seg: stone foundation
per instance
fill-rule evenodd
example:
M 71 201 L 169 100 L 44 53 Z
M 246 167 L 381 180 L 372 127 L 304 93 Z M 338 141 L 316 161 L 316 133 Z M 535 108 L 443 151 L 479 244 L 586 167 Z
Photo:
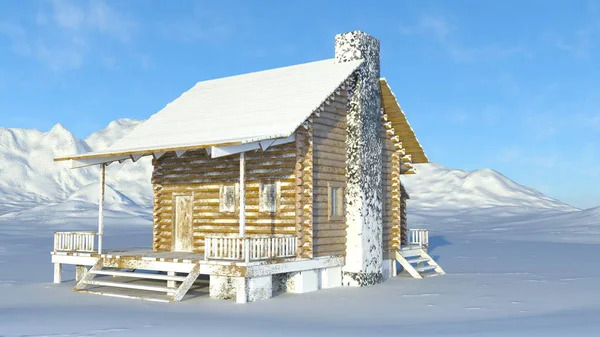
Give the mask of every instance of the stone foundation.
M 377 273 L 363 273 L 343 272 L 342 279 L 342 286 L 359 287 L 363 287 L 378 284 L 383 282 L 383 276 L 381 272 Z
M 384 281 L 392 277 L 398 276 L 397 275 L 396 260 L 392 259 L 386 259 L 388 260 L 383 260 L 382 265 L 382 281 Z
M 330 268 L 319 269 L 319 289 L 325 289 L 338 287 L 342 286 L 342 267 L 334 267 Z
M 238 277 L 218 276 L 211 275 L 209 285 L 209 294 L 211 298 L 222 299 L 232 299 L 239 303 L 253 302 L 271 298 L 273 293 L 273 283 L 271 275 L 253 277 L 251 278 Z

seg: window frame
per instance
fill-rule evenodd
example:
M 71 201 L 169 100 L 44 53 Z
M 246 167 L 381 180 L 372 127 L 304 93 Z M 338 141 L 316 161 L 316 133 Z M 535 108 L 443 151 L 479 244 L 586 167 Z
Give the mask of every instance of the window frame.
M 261 181 L 259 187 L 259 212 L 261 213 L 274 214 L 278 214 L 280 209 L 281 200 L 281 185 L 280 181 Z M 264 189 L 265 185 L 271 185 L 271 184 L 275 186 L 274 205 L 274 210 L 268 209 L 266 208 L 265 203 L 263 197 Z
M 344 184 L 341 182 L 327 182 L 327 210 L 328 220 L 333 221 L 343 221 L 345 216 L 344 190 Z M 336 197 L 337 205 L 335 205 L 337 209 L 336 215 L 333 214 L 332 196 L 334 189 L 337 189 Z
M 239 207 L 239 184 L 237 183 L 234 184 L 232 183 L 228 184 L 222 184 L 220 185 L 219 194 L 219 212 L 224 213 L 234 213 L 238 211 Z M 233 210 L 227 209 L 225 209 L 225 196 L 224 192 L 226 187 L 233 187 L 234 198 L 233 199 Z

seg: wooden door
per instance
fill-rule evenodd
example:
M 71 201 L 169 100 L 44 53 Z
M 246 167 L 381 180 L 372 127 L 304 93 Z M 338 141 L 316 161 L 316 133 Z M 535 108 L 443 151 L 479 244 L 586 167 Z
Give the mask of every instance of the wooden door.
M 193 252 L 193 195 L 174 195 L 174 202 L 175 210 L 173 222 L 173 240 L 172 251 L 185 252 Z

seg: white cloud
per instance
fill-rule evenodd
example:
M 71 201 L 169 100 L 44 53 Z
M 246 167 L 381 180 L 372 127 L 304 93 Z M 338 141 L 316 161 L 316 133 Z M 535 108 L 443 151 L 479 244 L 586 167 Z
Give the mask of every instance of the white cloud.
M 192 43 L 201 41 L 208 42 L 212 42 L 221 40 L 231 35 L 234 30 L 234 24 L 230 18 L 223 17 L 221 13 L 214 11 L 210 9 L 207 2 L 196 2 L 191 10 L 191 17 L 187 18 L 178 18 L 177 20 L 165 21 L 159 24 L 160 33 L 167 38 L 184 43 Z
M 138 28 L 138 24 L 108 5 L 102 0 L 75 1 L 71 0 L 47 0 L 39 9 L 34 19 L 36 25 L 30 27 L 14 22 L 0 22 L 0 35 L 6 36 L 11 42 L 11 50 L 19 55 L 35 58 L 55 71 L 80 68 L 91 53 L 98 57 L 100 63 L 107 64 L 103 58 L 102 51 L 95 47 L 95 43 L 102 39 L 110 41 L 117 41 L 122 44 L 129 44 Z
M 5 36 L 11 43 L 12 51 L 16 53 L 21 55 L 26 54 L 30 52 L 30 48 L 29 44 L 27 40 L 27 35 L 25 30 L 22 26 L 12 22 L 0 21 L 0 36 Z
M 41 25 L 53 24 L 57 27 L 69 32 L 82 34 L 97 33 L 112 37 L 124 42 L 128 42 L 139 26 L 133 19 L 127 17 L 108 5 L 103 0 L 74 1 L 72 0 L 49 0 L 50 10 L 38 14 L 36 22 Z
M 185 43 L 191 43 L 201 41 L 216 41 L 229 35 L 232 30 L 231 26 L 225 23 L 216 21 L 208 23 L 206 22 L 198 22 L 198 20 L 191 19 L 189 20 L 179 20 L 161 24 L 161 31 L 164 36 L 177 41 Z
M 416 24 L 412 26 L 400 26 L 400 34 L 411 35 L 434 35 L 437 39 L 441 40 L 445 40 L 450 33 L 455 29 L 444 17 L 438 16 L 426 15 L 428 16 L 422 16 L 420 20 Z
M 433 37 L 438 43 L 449 55 L 454 60 L 458 62 L 474 62 L 501 59 L 522 55 L 531 57 L 532 53 L 528 48 L 520 44 L 505 46 L 497 44 L 490 44 L 474 46 L 465 45 L 459 42 L 458 34 L 458 28 L 442 15 L 422 15 L 418 21 L 411 26 L 400 26 L 399 30 L 402 35 L 420 35 Z
M 600 22 L 594 22 L 569 34 L 548 33 L 544 35 L 543 40 L 558 49 L 568 53 L 574 57 L 587 59 L 592 57 L 592 51 L 597 42 L 600 37 Z

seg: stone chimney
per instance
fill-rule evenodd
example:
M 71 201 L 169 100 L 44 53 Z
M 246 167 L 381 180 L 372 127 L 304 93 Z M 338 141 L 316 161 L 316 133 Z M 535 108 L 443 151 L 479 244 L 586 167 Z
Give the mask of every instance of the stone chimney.
M 347 233 L 346 254 L 342 282 L 344 286 L 367 286 L 382 282 L 382 223 L 383 219 L 382 170 L 382 141 L 380 131 L 380 118 L 381 101 L 379 81 L 380 77 L 380 44 L 377 39 L 361 31 L 355 31 L 337 35 L 335 39 L 335 62 L 347 62 L 363 58 L 364 62 L 355 74 L 355 80 L 349 91 L 347 126 L 348 130 L 347 145 L 347 167 L 346 208 Z

